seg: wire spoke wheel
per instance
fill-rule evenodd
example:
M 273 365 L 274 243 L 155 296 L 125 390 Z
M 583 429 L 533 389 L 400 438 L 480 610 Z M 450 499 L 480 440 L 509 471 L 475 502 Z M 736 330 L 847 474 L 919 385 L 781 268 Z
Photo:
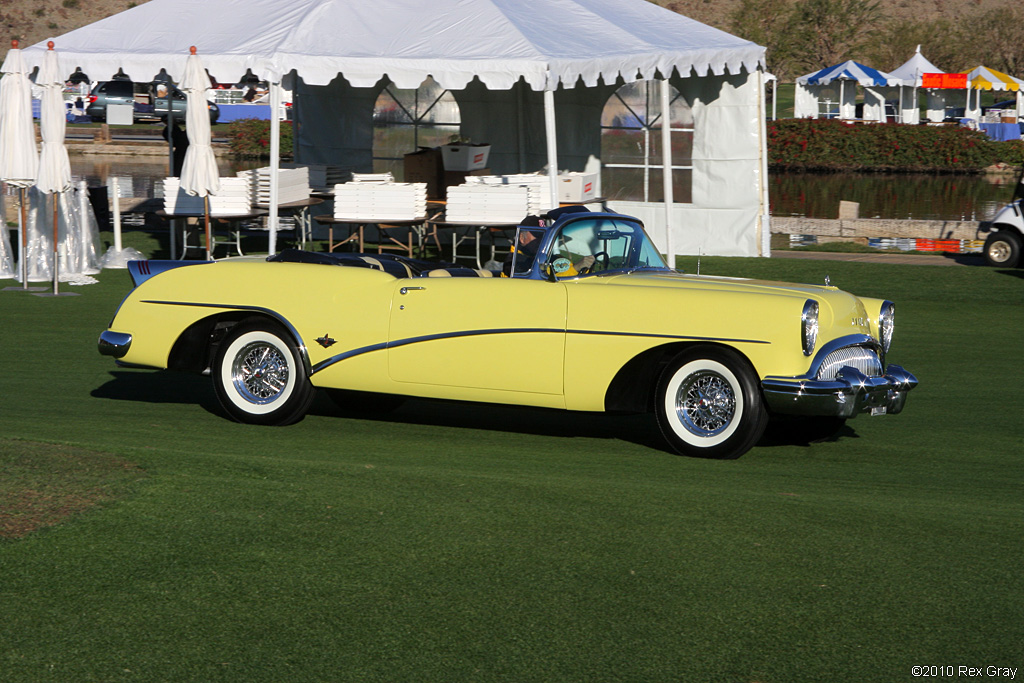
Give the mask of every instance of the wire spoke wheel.
M 290 375 L 289 364 L 278 348 L 264 342 L 254 342 L 246 346 L 234 357 L 232 365 L 232 375 L 235 388 L 240 394 L 252 402 L 263 404 L 274 401 L 286 389 Z
M 737 458 L 751 448 L 760 438 L 768 421 L 757 377 L 748 361 L 734 350 L 715 346 L 694 346 L 681 353 L 666 366 L 658 382 L 655 397 L 655 410 L 659 427 L 668 444 L 681 455 L 726 459 Z
M 719 374 L 709 371 L 692 374 L 681 384 L 677 393 L 676 410 L 680 420 L 693 433 L 702 436 L 713 436 L 728 427 L 736 412 L 736 397 L 730 384 Z
M 222 407 L 236 421 L 255 424 L 276 425 L 290 424 L 301 419 L 312 402 L 314 390 L 309 381 L 305 364 L 294 339 L 277 325 L 267 320 L 257 319 L 240 323 L 230 331 L 217 352 L 212 372 L 215 390 Z

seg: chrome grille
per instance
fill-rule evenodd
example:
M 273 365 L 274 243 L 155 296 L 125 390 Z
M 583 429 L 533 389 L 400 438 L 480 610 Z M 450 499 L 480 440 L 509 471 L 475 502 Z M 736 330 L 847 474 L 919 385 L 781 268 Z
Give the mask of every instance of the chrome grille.
M 867 376 L 881 376 L 883 372 L 881 361 L 875 352 L 868 348 L 856 346 L 850 346 L 837 349 L 826 356 L 823 360 L 816 375 L 816 379 L 827 381 L 834 380 L 839 370 L 846 366 L 852 367 Z

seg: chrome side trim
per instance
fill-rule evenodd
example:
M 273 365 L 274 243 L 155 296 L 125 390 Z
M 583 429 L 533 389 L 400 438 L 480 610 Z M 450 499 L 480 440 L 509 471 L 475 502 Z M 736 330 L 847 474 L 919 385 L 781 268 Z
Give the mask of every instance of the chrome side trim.
M 132 335 L 125 333 L 116 332 L 109 330 L 102 332 L 98 340 L 98 350 L 101 355 L 111 356 L 118 359 L 125 356 L 129 350 L 132 342 Z
M 318 363 L 310 370 L 313 374 L 344 360 L 367 353 L 410 345 L 424 342 L 473 336 L 508 334 L 544 333 L 639 337 L 670 340 L 728 342 L 737 343 L 768 344 L 772 342 L 760 340 L 738 339 L 620 332 L 584 330 L 563 330 L 559 328 L 497 328 L 492 329 L 468 330 L 419 336 L 370 345 L 340 353 Z

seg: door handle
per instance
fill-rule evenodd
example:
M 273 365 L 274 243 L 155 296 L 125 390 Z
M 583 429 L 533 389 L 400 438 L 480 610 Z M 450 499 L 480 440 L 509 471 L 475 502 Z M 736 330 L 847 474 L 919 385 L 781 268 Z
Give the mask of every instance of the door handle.
M 425 290 L 426 288 L 422 286 L 407 286 L 400 289 L 400 294 L 405 295 L 411 290 Z

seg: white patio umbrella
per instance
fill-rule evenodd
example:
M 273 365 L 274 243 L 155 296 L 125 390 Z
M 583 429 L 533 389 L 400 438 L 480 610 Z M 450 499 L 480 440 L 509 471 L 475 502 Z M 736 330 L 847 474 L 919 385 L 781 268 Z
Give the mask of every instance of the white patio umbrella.
M 26 189 L 35 183 L 38 169 L 38 159 L 31 105 L 31 87 L 18 41 L 14 40 L 0 71 L 4 75 L 0 79 L 0 181 L 19 188 L 21 208 L 20 221 L 21 250 L 19 267 L 21 272 L 22 288 L 5 288 L 26 291 L 38 289 L 28 287 Z
M 63 97 L 64 80 L 53 41 L 49 41 L 47 50 L 35 84 L 43 88 L 40 117 L 42 146 L 36 186 L 42 193 L 51 195 L 52 210 L 53 266 L 53 296 L 59 295 L 59 251 L 60 243 L 58 211 L 63 193 L 69 189 L 71 184 L 71 171 L 68 155 L 64 143 L 66 127 L 66 112 Z
M 206 250 L 207 261 L 211 258 L 211 239 L 209 213 L 209 194 L 216 194 L 220 190 L 219 173 L 211 142 L 211 132 L 206 92 L 211 83 L 193 45 L 186 62 L 185 73 L 180 87 L 186 94 L 186 128 L 189 144 L 181 171 L 180 186 L 185 192 L 191 195 L 204 197 L 204 207 Z

